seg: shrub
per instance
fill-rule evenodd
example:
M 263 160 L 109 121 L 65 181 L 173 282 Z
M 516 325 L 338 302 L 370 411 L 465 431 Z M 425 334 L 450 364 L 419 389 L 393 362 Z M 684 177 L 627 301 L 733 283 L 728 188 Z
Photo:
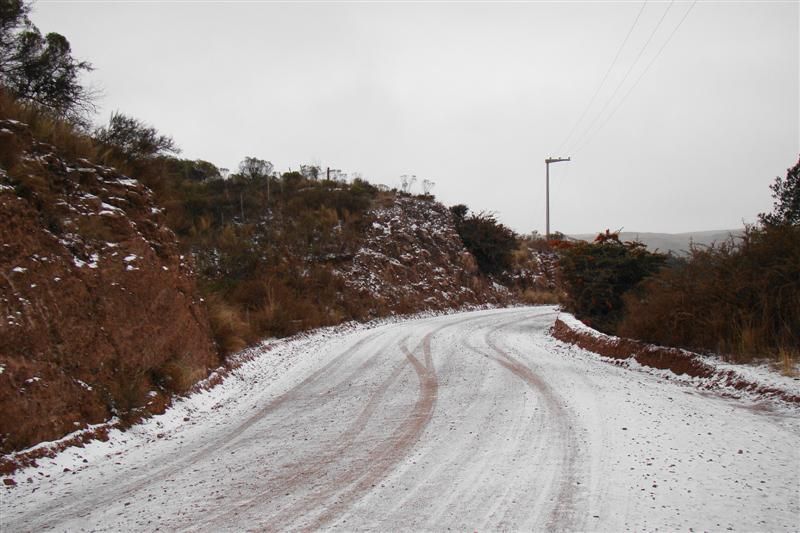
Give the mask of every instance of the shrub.
M 625 302 L 625 318 L 620 327 L 620 333 L 659 343 L 720 352 L 739 362 L 769 355 L 782 362 L 786 371 L 800 346 L 800 162 L 788 170 L 786 180 L 777 178 L 771 187 L 775 201 L 773 213 L 759 215 L 762 227 L 748 227 L 740 242 L 729 241 L 709 248 L 694 247 L 688 259 L 662 271 L 644 284 L 641 293 L 628 295 Z
M 212 333 L 222 354 L 227 355 L 239 351 L 247 346 L 251 334 L 249 324 L 241 317 L 242 313 L 233 306 L 224 301 L 221 297 L 215 295 L 206 299 Z
M 617 234 L 607 231 L 603 234 L 599 234 L 594 243 L 580 242 L 570 246 L 561 247 L 560 266 L 561 279 L 566 295 L 565 306 L 578 317 L 585 320 L 593 326 L 613 333 L 623 311 L 623 295 L 634 289 L 645 277 L 656 272 L 666 261 L 666 255 L 648 252 L 642 243 L 634 242 L 621 242 Z
M 137 119 L 115 111 L 111 116 L 108 126 L 98 128 L 94 135 L 96 140 L 114 150 L 130 160 L 145 159 L 169 153 L 176 154 L 180 151 L 171 137 L 161 134 L 154 128 L 145 124 Z
M 512 230 L 497 221 L 494 215 L 484 212 L 469 215 L 467 207 L 463 205 L 457 205 L 450 208 L 454 218 L 456 229 L 465 247 L 475 258 L 481 272 L 487 275 L 499 274 L 512 266 L 512 254 L 518 245 L 517 237 Z
M 762 228 L 748 228 L 740 243 L 731 241 L 709 248 L 694 248 L 688 259 L 664 270 L 643 284 L 641 292 L 625 297 L 625 318 L 619 328 L 620 334 L 662 344 L 721 352 L 738 361 L 750 360 L 754 357 L 772 355 L 777 359 L 780 352 L 791 353 L 800 345 L 800 226 L 771 226 Z

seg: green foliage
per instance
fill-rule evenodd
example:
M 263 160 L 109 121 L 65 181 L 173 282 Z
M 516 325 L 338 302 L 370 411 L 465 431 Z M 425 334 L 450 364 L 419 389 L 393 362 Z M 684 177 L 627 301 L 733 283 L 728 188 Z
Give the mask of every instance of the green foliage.
M 800 225 L 800 159 L 794 167 L 787 169 L 787 174 L 785 179 L 777 177 L 774 182 L 770 187 L 773 192 L 773 197 L 775 200 L 773 212 L 768 214 L 760 214 L 759 217 L 762 223 L 766 225 L 792 225 L 796 226 Z
M 180 152 L 171 137 L 161 134 L 154 128 L 145 124 L 136 118 L 130 117 L 119 112 L 114 112 L 111 116 L 108 126 L 99 128 L 94 132 L 96 140 L 114 150 L 124 157 L 130 160 L 145 159 L 167 154 L 176 154 Z
M 8 88 L 17 97 L 47 109 L 56 116 L 86 127 L 95 109 L 93 103 L 95 94 L 80 83 L 81 73 L 93 70 L 90 63 L 73 58 L 70 43 L 64 36 L 57 33 L 49 33 L 43 36 L 38 29 L 29 19 L 30 5 L 20 0 L 3 0 L 0 4 L 0 83 Z
M 643 244 L 635 242 L 620 242 L 617 234 L 606 231 L 592 243 L 580 242 L 570 246 L 561 246 L 560 268 L 563 286 L 566 293 L 566 307 L 578 317 L 585 320 L 594 327 L 613 332 L 623 310 L 623 295 L 636 288 L 643 279 L 659 270 L 665 264 L 666 256 L 659 254 L 648 252 Z
M 493 215 L 484 212 L 469 215 L 465 205 L 455 205 L 450 208 L 454 218 L 455 225 L 464 245 L 474 256 L 482 273 L 489 275 L 498 275 L 512 266 L 512 254 L 518 245 L 517 238 L 512 230 L 498 222 Z

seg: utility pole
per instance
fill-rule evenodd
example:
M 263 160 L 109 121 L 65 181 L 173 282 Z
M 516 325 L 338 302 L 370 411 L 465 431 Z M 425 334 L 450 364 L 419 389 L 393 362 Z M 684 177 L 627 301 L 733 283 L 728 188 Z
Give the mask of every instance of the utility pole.
M 551 163 L 566 162 L 571 161 L 570 157 L 565 158 L 549 158 L 545 159 L 546 167 L 546 239 L 549 240 L 550 236 L 550 221 L 549 198 L 549 166 Z

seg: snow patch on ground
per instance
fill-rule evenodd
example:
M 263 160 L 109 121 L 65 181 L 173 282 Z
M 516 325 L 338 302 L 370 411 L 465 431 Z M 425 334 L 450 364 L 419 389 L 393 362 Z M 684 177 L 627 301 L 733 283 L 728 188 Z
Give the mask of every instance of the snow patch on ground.
M 18 485 L 6 488 L 1 505 L 8 529 L 111 530 L 127 529 L 216 530 L 310 529 L 321 514 L 334 513 L 321 527 L 343 530 L 487 530 L 684 531 L 699 530 L 796 531 L 798 514 L 797 441 L 800 431 L 797 414 L 696 389 L 678 381 L 603 363 L 591 354 L 546 336 L 557 312 L 553 307 L 492 310 L 452 317 L 340 326 L 281 340 L 268 340 L 237 355 L 238 367 L 218 386 L 179 400 L 167 411 L 125 432 L 111 431 L 111 441 L 70 449 L 14 476 Z M 426 381 L 416 375 L 423 365 L 431 365 L 435 399 L 428 418 L 416 416 Z M 416 439 L 402 444 L 400 437 L 419 421 Z M 291 389 L 297 392 L 274 410 L 272 401 Z M 407 363 L 409 350 L 417 356 L 415 370 Z M 362 417 L 363 425 L 354 433 L 346 429 Z
M 684 374 L 678 375 L 670 371 L 643 366 L 632 357 L 624 360 L 607 357 L 560 341 L 555 341 L 569 347 L 570 352 L 577 350 L 600 360 L 671 380 L 681 381 L 705 389 L 718 389 L 736 397 L 747 397 L 756 401 L 770 399 L 761 394 L 729 386 L 733 376 L 756 386 L 778 390 L 793 396 L 800 396 L 800 378 L 785 376 L 776 371 L 768 363 L 746 364 L 734 364 L 723 361 L 721 357 L 714 355 L 701 355 L 683 350 L 679 351 L 697 358 L 714 369 L 714 374 L 711 378 L 691 377 Z M 560 312 L 558 318 L 576 332 L 596 338 L 614 341 L 620 337 L 605 334 L 588 326 L 569 313 Z

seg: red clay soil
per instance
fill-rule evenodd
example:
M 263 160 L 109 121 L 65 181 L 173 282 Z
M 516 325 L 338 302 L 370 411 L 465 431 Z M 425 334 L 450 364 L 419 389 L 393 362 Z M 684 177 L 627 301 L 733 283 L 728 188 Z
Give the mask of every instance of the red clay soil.
M 689 376 L 710 379 L 715 383 L 792 403 L 800 403 L 800 396 L 792 394 L 780 389 L 749 381 L 730 370 L 721 370 L 703 361 L 701 355 L 681 349 L 658 346 L 627 338 L 612 337 L 601 333 L 591 334 L 573 329 L 558 318 L 552 329 L 552 336 L 559 340 L 612 359 L 625 360 L 632 358 L 641 365 L 653 368 L 668 370 L 678 375 L 684 374 Z
M 62 437 L 73 432 L 144 407 L 161 411 L 172 393 L 183 391 L 219 364 L 203 304 L 199 296 L 189 260 L 180 255 L 175 235 L 167 228 L 148 188 L 112 169 L 61 156 L 57 148 L 35 141 L 24 124 L 0 119 L 0 219 L 0 433 L 0 453 L 8 453 Z

